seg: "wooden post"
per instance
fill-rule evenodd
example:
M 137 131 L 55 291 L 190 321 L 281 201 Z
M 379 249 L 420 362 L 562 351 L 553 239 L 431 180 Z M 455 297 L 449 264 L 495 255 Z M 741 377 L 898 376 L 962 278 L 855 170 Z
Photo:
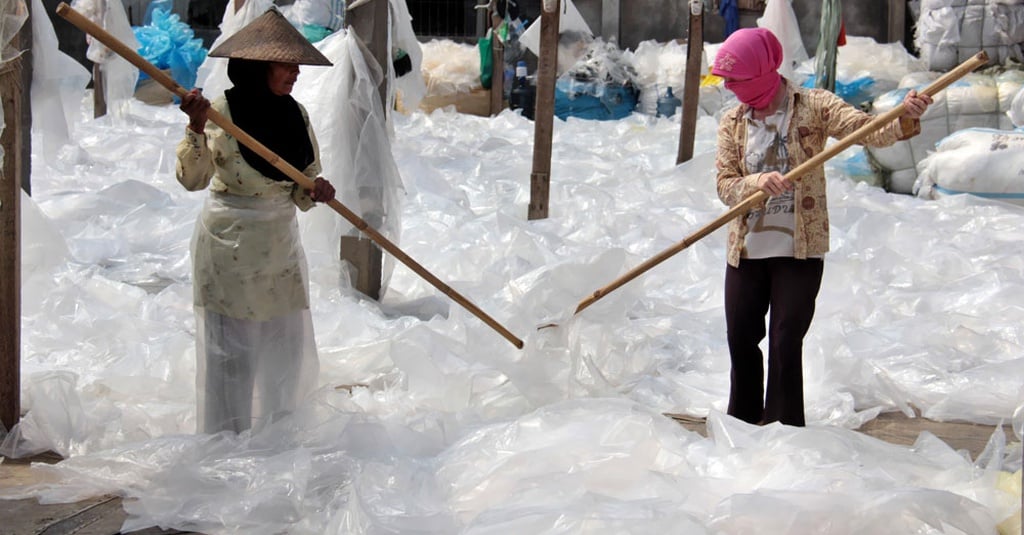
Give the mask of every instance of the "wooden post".
M 489 8 L 490 0 L 477 0 L 477 4 L 474 8 L 476 13 L 476 35 L 479 39 L 485 37 L 487 31 L 491 26 L 490 10 Z
M 94 63 L 92 71 L 93 75 L 93 91 L 94 119 L 107 115 L 107 104 L 105 98 L 105 78 L 102 64 Z M 101 16 L 100 24 L 102 27 L 103 19 L 105 18 L 106 2 L 101 0 L 98 5 Z
M 904 0 L 889 0 L 888 35 L 887 34 L 888 42 L 905 44 L 906 6 L 907 2 Z
M 690 0 L 689 28 L 687 46 L 687 60 L 684 85 L 684 92 L 682 96 L 682 111 L 681 130 L 676 165 L 680 164 L 693 158 L 696 125 L 699 108 L 700 85 L 702 72 L 703 40 L 703 0 Z
M 21 342 L 20 338 L 21 246 L 20 210 L 21 184 L 28 184 L 30 169 L 30 135 L 31 125 L 30 92 L 26 89 L 31 86 L 31 6 L 26 4 L 30 15 L 14 39 L 15 48 L 26 51 L 20 56 L 0 66 L 0 100 L 2 104 L 5 127 L 0 135 L 0 145 L 4 151 L 3 164 L 0 168 L 0 247 L 4 252 L 0 257 L 0 423 L 8 431 L 20 420 L 20 376 Z
M 841 19 L 842 15 L 841 0 L 823 0 L 820 24 L 819 41 L 816 52 L 815 73 L 815 87 L 825 89 L 831 92 L 835 91 L 838 38 L 841 27 Z
M 489 111 L 491 116 L 497 115 L 505 108 L 504 101 L 504 43 L 495 31 L 492 37 L 492 77 L 490 93 L 490 102 Z
M 98 118 L 107 115 L 107 107 L 105 99 L 105 80 L 102 65 L 94 62 L 92 71 L 93 77 L 93 94 L 94 118 Z
M 686 37 L 686 76 L 683 87 L 683 118 L 679 133 L 679 151 L 676 156 L 676 165 L 689 161 L 693 156 L 693 140 L 696 135 L 697 123 L 697 113 L 700 103 L 700 60 L 703 55 L 703 2 L 699 0 L 690 0 L 690 20 L 689 33 Z
M 376 62 L 381 68 L 384 76 L 379 87 L 379 95 L 384 113 L 388 114 L 388 85 L 387 74 L 391 57 L 388 39 L 389 19 L 389 6 L 387 0 L 372 0 L 367 3 L 361 4 L 349 10 L 346 15 L 346 24 L 366 46 L 372 56 L 366 60 Z M 342 236 L 340 240 L 340 256 L 343 261 L 347 262 L 352 270 L 350 278 L 354 288 L 372 299 L 379 299 L 382 282 L 382 251 L 372 240 L 362 236 Z M 379 205 L 383 205 L 383 198 L 375 200 Z
M 561 4 L 561 0 L 544 0 L 541 18 L 540 50 L 537 77 L 534 148 L 533 153 L 533 171 L 531 175 L 531 187 L 528 220 L 547 219 L 548 213 L 554 110 L 554 93 L 557 70 L 557 57 Z
M 381 68 L 385 76 L 379 89 L 382 103 L 387 114 L 388 90 L 386 77 L 391 57 L 388 40 L 389 18 L 389 8 L 387 0 L 371 0 L 348 10 L 346 17 L 346 23 L 366 45 L 374 59 Z
M 620 30 L 620 0 L 602 0 L 601 23 L 601 35 L 605 41 L 613 41 L 618 42 Z

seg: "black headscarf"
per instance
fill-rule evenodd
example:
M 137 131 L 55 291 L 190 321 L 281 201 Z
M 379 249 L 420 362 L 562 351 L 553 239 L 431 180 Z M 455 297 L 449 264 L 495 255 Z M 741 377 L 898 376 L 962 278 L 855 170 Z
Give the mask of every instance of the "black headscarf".
M 230 58 L 228 64 L 228 76 L 234 86 L 225 91 L 233 122 L 243 130 L 300 171 L 304 169 L 316 159 L 299 105 L 290 95 L 278 96 L 270 91 L 268 83 L 269 62 Z M 291 181 L 289 177 L 246 146 L 239 144 L 241 155 L 248 164 L 270 179 L 281 181 Z

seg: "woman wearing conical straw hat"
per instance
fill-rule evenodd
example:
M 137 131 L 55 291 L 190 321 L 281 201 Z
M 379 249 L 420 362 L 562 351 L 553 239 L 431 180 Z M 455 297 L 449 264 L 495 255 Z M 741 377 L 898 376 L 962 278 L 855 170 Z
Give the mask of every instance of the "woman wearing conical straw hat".
M 177 180 L 191 192 L 209 187 L 210 194 L 197 221 L 192 247 L 197 359 L 197 431 L 207 433 L 255 429 L 288 415 L 316 385 L 319 366 L 309 308 L 307 266 L 296 223 L 295 208 L 308 211 L 317 202 L 327 202 L 334 198 L 334 188 L 322 176 L 317 142 L 305 108 L 290 96 L 301 65 L 331 65 L 277 10 L 269 10 L 210 52 L 210 56 L 229 58 L 228 75 L 234 86 L 210 102 L 195 88 L 182 98 L 181 109 L 190 117 L 185 136 L 177 148 Z M 212 122 L 206 122 L 210 106 L 314 181 L 315 188 L 308 192 Z

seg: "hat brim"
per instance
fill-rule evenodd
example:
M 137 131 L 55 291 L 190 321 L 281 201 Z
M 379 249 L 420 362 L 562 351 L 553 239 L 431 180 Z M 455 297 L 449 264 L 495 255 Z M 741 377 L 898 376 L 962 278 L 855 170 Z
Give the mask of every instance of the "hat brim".
M 332 66 L 331 62 L 317 49 L 275 9 L 271 9 L 255 19 L 215 48 L 209 52 L 208 56 L 308 65 Z

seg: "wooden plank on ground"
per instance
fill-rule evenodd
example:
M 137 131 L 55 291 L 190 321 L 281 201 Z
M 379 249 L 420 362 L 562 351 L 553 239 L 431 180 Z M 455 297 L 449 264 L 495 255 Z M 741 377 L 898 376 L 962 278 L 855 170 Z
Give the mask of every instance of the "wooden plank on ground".
M 889 443 L 907 446 L 914 444 L 920 434 L 927 431 L 935 435 L 956 450 L 965 450 L 970 453 L 972 459 L 977 459 L 984 449 L 997 426 L 959 422 L 938 422 L 919 417 L 911 418 L 899 412 L 882 414 L 865 424 L 858 431 Z M 706 436 L 705 419 L 688 415 L 667 413 L 666 415 L 690 430 Z M 1014 440 L 1012 429 L 1008 426 L 1002 426 L 1008 440 Z
M 72 503 L 54 504 L 40 504 L 35 498 L 16 500 L 0 500 L 0 535 L 118 535 L 127 516 L 123 508 L 122 499 L 116 496 L 100 496 Z M 19 459 L 0 458 L 0 489 L 45 483 L 47 475 L 31 467 L 35 463 L 54 464 L 62 459 L 52 452 L 40 455 Z M 188 535 L 192 532 L 150 528 L 132 532 L 133 535 L 170 535 L 175 534 Z

